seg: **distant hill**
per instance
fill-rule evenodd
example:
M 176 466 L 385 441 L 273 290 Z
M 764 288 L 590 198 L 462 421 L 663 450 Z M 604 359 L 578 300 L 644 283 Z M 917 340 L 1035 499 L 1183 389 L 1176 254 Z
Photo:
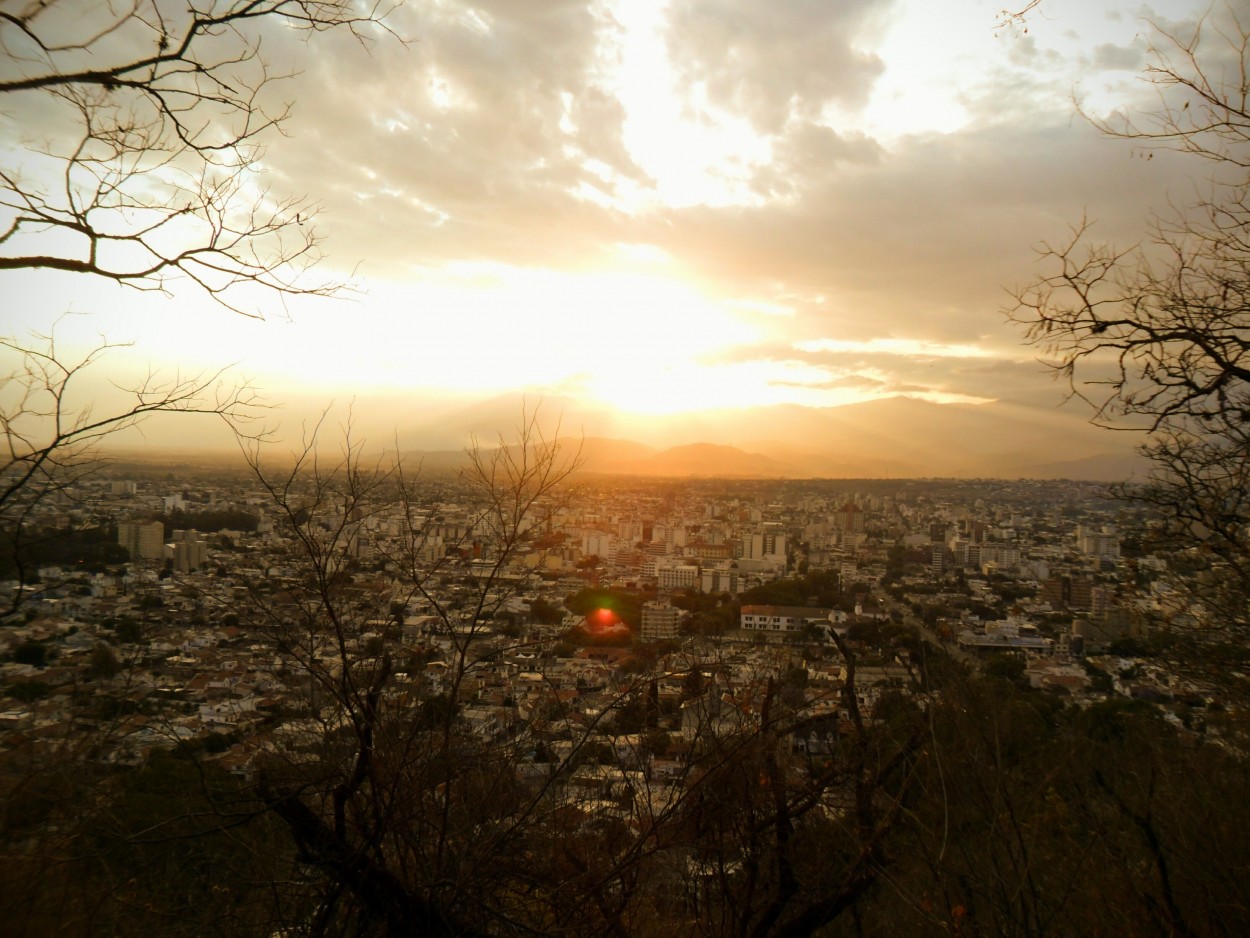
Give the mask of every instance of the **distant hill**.
M 578 451 L 583 470 L 588 472 L 621 473 L 623 465 L 640 464 L 656 457 L 659 451 L 653 447 L 627 440 L 591 437 L 580 441 L 572 438 L 566 438 L 561 444 L 567 443 L 570 452 L 574 452 L 574 447 L 579 447 Z
M 1021 472 L 1020 477 L 1043 479 L 1069 479 L 1100 482 L 1113 482 L 1124 481 L 1134 478 L 1140 481 L 1149 469 L 1149 462 L 1136 454 L 1104 454 L 1078 460 L 1040 464 Z
M 561 399 L 541 402 L 543 432 L 558 435 L 565 453 L 579 452 L 584 472 L 649 476 L 755 478 L 987 478 L 1062 478 L 1114 481 L 1142 471 L 1142 460 L 1134 453 L 1140 437 L 1091 426 L 1077 412 L 1020 403 L 944 404 L 900 397 L 830 408 L 810 408 L 794 405 L 705 411 L 652 418 L 624 415 Z M 472 405 L 429 407 L 391 436 L 410 463 L 419 462 L 426 474 L 458 473 L 466 464 L 465 451 L 455 442 L 476 440 L 485 448 L 508 436 L 520 413 L 515 397 L 498 397 Z M 188 462 L 197 458 L 191 450 L 170 449 L 146 456 Z M 371 419 L 387 420 L 385 412 Z
M 643 459 L 619 462 L 605 467 L 604 471 L 635 475 L 684 477 L 759 478 L 783 478 L 793 474 L 793 466 L 757 453 L 751 453 L 735 447 L 708 443 L 696 443 L 667 449 Z

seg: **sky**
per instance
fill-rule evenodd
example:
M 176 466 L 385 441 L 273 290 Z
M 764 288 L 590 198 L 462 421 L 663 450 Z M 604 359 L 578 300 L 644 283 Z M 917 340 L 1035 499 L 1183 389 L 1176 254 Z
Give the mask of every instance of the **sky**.
M 1149 209 L 1191 191 L 1190 165 L 1101 136 L 1076 109 L 1098 116 L 1150 107 L 1153 91 L 1141 78 L 1154 25 L 1183 32 L 1208 5 L 1189 1 L 1044 0 L 1021 27 L 998 24 L 1004 0 L 723 0 L 579 2 L 572 0 L 434 0 L 401 6 L 387 23 L 406 43 L 379 33 L 368 44 L 331 32 L 306 43 L 278 30 L 265 37 L 268 60 L 298 73 L 275 90 L 295 107 L 283 135 L 271 137 L 255 185 L 317 201 L 326 259 L 312 275 L 349 284 L 340 298 L 267 302 L 253 320 L 213 307 L 187 289 L 162 298 L 44 270 L 4 276 L 5 332 L 56 330 L 63 348 L 84 347 L 99 336 L 133 345 L 110 356 L 108 379 L 121 384 L 150 367 L 185 374 L 233 365 L 232 374 L 259 387 L 290 426 L 334 400 L 379 434 L 422 427 L 430 449 L 458 443 L 455 414 L 476 402 L 551 401 L 574 412 L 583 433 L 638 438 L 688 412 L 786 404 L 825 409 L 899 394 L 941 404 L 997 404 L 1052 410 L 1064 396 L 1004 314 L 1014 289 L 1039 276 L 1038 249 L 1087 216 L 1100 236 L 1125 245 L 1143 237 Z M 186 443 L 207 438 L 170 423 L 151 438 Z M 733 443 L 732 420 L 705 433 Z M 21 134 L 8 114 L 6 137 Z

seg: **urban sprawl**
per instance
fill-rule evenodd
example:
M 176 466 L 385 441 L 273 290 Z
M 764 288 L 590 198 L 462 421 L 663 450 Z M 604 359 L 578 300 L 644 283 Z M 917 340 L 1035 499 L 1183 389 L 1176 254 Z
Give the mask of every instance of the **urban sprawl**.
M 65 554 L 10 575 L 1 587 L 12 610 L 0 632 L 0 745 L 52 751 L 89 736 L 94 760 L 140 765 L 157 750 L 192 747 L 227 771 L 249 779 L 272 752 L 298 750 L 318 712 L 308 675 L 387 657 L 386 696 L 413 706 L 454 693 L 457 732 L 484 741 L 526 736 L 529 768 L 594 742 L 598 756 L 579 769 L 603 786 L 606 763 L 627 783 L 631 773 L 678 778 L 695 736 L 712 728 L 739 729 L 759 718 L 762 687 L 784 686 L 790 706 L 815 715 L 791 743 L 797 752 L 828 746 L 848 719 L 846 652 L 854 653 L 857 717 L 871 721 L 881 699 L 916 693 L 917 656 L 944 654 L 972 669 L 990 667 L 1077 706 L 1117 695 L 1151 701 L 1183 732 L 1220 734 L 1210 715 L 1222 708 L 1215 687 L 1143 653 L 1155 621 L 1201 633 L 1208 623 L 1164 554 L 1151 553 L 1151 517 L 1092 484 L 1048 481 L 836 481 L 582 480 L 568 496 L 533 505 L 503 548 L 476 494 L 452 479 L 423 483 L 401 504 L 331 509 L 300 519 L 253 480 L 237 475 L 114 472 L 70 487 L 28 519 L 31 556 L 39 556 L 40 538 Z M 317 570 L 337 576 L 334 596 L 354 615 L 302 644 L 291 642 Z M 312 573 L 302 531 L 314 530 L 336 557 Z

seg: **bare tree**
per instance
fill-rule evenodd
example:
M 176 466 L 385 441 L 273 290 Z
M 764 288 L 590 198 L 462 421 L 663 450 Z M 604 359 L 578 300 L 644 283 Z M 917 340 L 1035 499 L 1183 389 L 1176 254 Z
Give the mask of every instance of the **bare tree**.
M 1104 134 L 1133 142 L 1147 151 L 1165 147 L 1200 162 L 1195 198 L 1152 217 L 1149 238 L 1128 249 L 1098 242 L 1085 221 L 1063 243 L 1043 246 L 1042 254 L 1051 271 L 1018 294 L 1009 316 L 1047 356 L 1074 396 L 1090 401 L 1096 423 L 1146 431 L 1143 452 L 1152 468 L 1148 481 L 1127 491 L 1160 508 L 1170 519 L 1168 535 L 1207 558 L 1205 602 L 1220 604 L 1214 621 L 1244 627 L 1250 624 L 1246 603 L 1250 582 L 1245 485 L 1250 458 L 1250 102 L 1250 23 L 1234 5 L 1217 5 L 1187 33 L 1156 30 L 1145 78 L 1159 91 L 1159 105 L 1148 114 L 1094 121 Z
M 311 433 L 291 462 L 275 473 L 253 449 L 251 461 L 294 545 L 282 572 L 257 586 L 256 602 L 239 618 L 275 648 L 279 680 L 303 691 L 303 709 L 271 733 L 258 767 L 256 794 L 289 830 L 310 898 L 296 925 L 313 934 L 406 934 L 415 920 L 427 934 L 663 934 L 678 920 L 706 935 L 802 935 L 833 922 L 856 906 L 888 866 L 886 839 L 902 818 L 903 797 L 917 766 L 923 721 L 885 727 L 860 710 L 853 653 L 844 645 L 844 679 L 804 703 L 777 679 L 791 657 L 778 649 L 776 666 L 757 673 L 718 663 L 716 650 L 668 655 L 653 668 L 619 670 L 584 659 L 553 659 L 554 640 L 497 631 L 494 617 L 514 591 L 529 586 L 535 549 L 568 502 L 574 459 L 557 435 L 543 435 L 531 414 L 514 439 L 468 452 L 468 467 L 458 480 L 420 480 L 395 461 L 368 463 L 352 438 L 329 460 Z M 685 708 L 659 715 L 659 685 L 687 693 Z M 825 754 L 797 750 L 820 727 Z
M 101 413 L 92 405 L 92 388 L 82 386 L 93 377 L 91 370 L 119 346 L 104 341 L 74 358 L 61 353 L 53 333 L 24 342 L 0 338 L 0 348 L 14 363 L 0 381 L 0 530 L 5 559 L 14 565 L 19 582 L 25 582 L 25 550 L 55 529 L 43 515 L 52 509 L 52 501 L 69 503 L 74 497 L 75 485 L 97 472 L 104 460 L 99 446 L 107 437 L 140 424 L 145 418 L 158 413 L 196 414 L 220 417 L 242 435 L 253 434 L 251 423 L 264 409 L 257 392 L 248 385 L 223 382 L 223 371 L 187 376 L 150 373 L 136 385 L 125 389 L 120 404 Z M 13 597 L 10 612 L 20 604 L 24 592 L 20 588 Z
M 335 284 L 309 282 L 304 273 L 319 257 L 314 205 L 302 199 L 272 195 L 262 180 L 260 146 L 267 133 L 280 132 L 291 107 L 273 98 L 269 87 L 291 73 L 275 69 L 262 52 L 262 40 L 331 30 L 348 31 L 363 44 L 389 32 L 383 21 L 391 6 L 386 0 L 215 0 L 182 3 L 153 0 L 80 3 L 0 0 L 0 108 L 17 138 L 8 140 L 0 178 L 0 273 L 44 269 L 102 278 L 141 290 L 166 292 L 176 277 L 190 282 L 228 310 L 259 316 L 264 297 L 331 293 Z M 83 372 L 98 365 L 112 347 L 106 340 L 77 358 L 60 355 L 50 331 L 48 337 L 4 342 L 16 362 L 0 388 L 6 452 L 0 471 L 0 519 L 16 558 L 19 542 L 33 535 L 32 514 L 54 494 L 63 492 L 98 466 L 97 443 L 154 412 L 208 412 L 238 421 L 259 404 L 251 389 L 219 385 L 220 374 L 165 378 L 153 374 L 131 389 L 131 404 L 102 415 L 81 398 Z
M 1029 15 L 1042 4 L 1042 0 L 1028 0 L 1024 3 L 1015 5 L 1010 8 L 1003 8 L 997 11 L 998 21 L 996 25 L 998 29 L 1018 29 L 1024 33 L 1028 32 L 1027 22 Z
M 491 732 L 476 737 L 461 712 L 482 672 L 499 665 L 502 649 L 488 641 L 490 619 L 507 592 L 502 573 L 563 500 L 576 457 L 563 458 L 559 439 L 546 440 L 533 417 L 525 420 L 515 443 L 489 452 L 473 449 L 464 483 L 452 486 L 468 511 L 458 537 L 446 540 L 434 531 L 435 507 L 400 462 L 366 464 L 349 432 L 339 458 L 326 462 L 312 431 L 289 466 L 274 476 L 261 461 L 262 449 L 250 449 L 248 458 L 294 541 L 296 578 L 261 596 L 247 615 L 274 641 L 290 681 L 300 682 L 308 705 L 302 730 L 275 749 L 257 788 L 267 806 L 285 822 L 306 863 L 317 873 L 320 892 L 309 916 L 312 932 L 403 933 L 412 921 L 422 921 L 430 934 L 473 934 L 484 904 L 498 913 L 499 896 L 471 891 L 486 880 L 469 869 L 508 848 L 513 864 L 519 859 L 505 821 L 518 809 L 520 793 L 510 781 L 522 741 Z M 437 680 L 427 677 L 416 637 L 403 635 L 402 610 L 415 600 L 430 611 L 429 647 L 443 656 Z M 468 542 L 480 562 L 457 572 L 463 583 L 452 596 L 435 588 L 447 565 L 447 550 Z M 390 574 L 383 576 L 360 574 L 361 539 L 371 539 Z M 494 882 L 507 879 L 497 868 Z
M 281 40 L 282 32 L 344 30 L 366 45 L 384 32 L 389 0 L 213 0 L 181 4 L 157 0 L 81 3 L 4 0 L 0 7 L 0 108 L 18 118 L 26 138 L 10 142 L 16 155 L 0 169 L 0 270 L 43 268 L 97 276 L 143 290 L 164 291 L 177 274 L 234 312 L 262 315 L 251 287 L 277 295 L 330 293 L 335 284 L 309 282 L 303 274 L 319 257 L 320 239 L 313 224 L 316 205 L 302 198 L 274 195 L 263 181 L 260 146 L 267 132 L 280 131 L 292 107 L 273 100 L 268 86 L 291 73 L 277 70 L 262 52 L 262 39 Z

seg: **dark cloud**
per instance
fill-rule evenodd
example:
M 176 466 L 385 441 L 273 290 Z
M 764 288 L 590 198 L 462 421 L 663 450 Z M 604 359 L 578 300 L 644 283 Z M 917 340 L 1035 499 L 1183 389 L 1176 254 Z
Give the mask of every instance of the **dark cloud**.
M 1125 70 L 1138 71 L 1144 64 L 1143 50 L 1135 46 L 1121 46 L 1105 43 L 1096 47 L 1093 52 L 1093 64 L 1096 68 L 1110 70 Z
M 567 250 L 568 231 L 600 226 L 609 242 L 616 220 L 575 194 L 589 186 L 611 195 L 620 178 L 647 182 L 621 142 L 624 110 L 600 80 L 600 48 L 615 26 L 582 3 L 520 4 L 493 1 L 472 8 L 433 6 L 394 25 L 414 41 L 407 48 L 382 39 L 367 52 L 337 36 L 295 83 L 302 112 L 292 128 L 293 142 L 273 147 L 270 166 L 288 185 L 319 193 L 339 244 L 364 247 L 373 272 L 458 259 L 488 259 L 522 264 L 549 262 Z
M 778 133 L 791 117 L 812 118 L 828 101 L 854 108 L 862 107 L 884 66 L 879 57 L 863 49 L 863 35 L 893 4 L 893 0 L 870 0 L 856 3 L 780 2 L 773 0 L 739 0 L 733 3 L 699 0 L 675 5 L 670 15 L 669 50 L 687 85 L 702 83 L 711 104 L 747 117 L 760 132 Z
M 668 211 L 652 229 L 652 238 L 677 253 L 714 288 L 756 296 L 778 285 L 809 301 L 796 303 L 796 329 L 810 335 L 816 322 L 825 324 L 831 335 L 851 339 L 911 334 L 948 342 L 973 342 L 1000 323 L 999 312 L 1010 300 L 1008 288 L 1038 276 L 1035 247 L 1044 239 L 1061 240 L 1084 215 L 1098 220 L 1097 235 L 1127 243 L 1142 236 L 1143 192 L 1163 192 L 1184 185 L 1173 162 L 1161 155 L 1151 162 L 1133 158 L 1131 148 L 1099 136 L 1092 128 L 1059 115 L 1034 113 L 1026 123 L 999 124 L 948 135 L 933 135 L 903 140 L 871 166 L 858 166 L 833 174 L 822 168 L 787 178 L 795 197 L 751 207 L 701 207 Z
M 788 198 L 805 194 L 814 186 L 827 181 L 846 164 L 876 164 L 883 158 L 883 150 L 877 141 L 861 133 L 840 134 L 827 126 L 804 122 L 792 126 L 774 142 L 772 162 L 757 169 L 752 180 L 752 189 L 766 198 Z

